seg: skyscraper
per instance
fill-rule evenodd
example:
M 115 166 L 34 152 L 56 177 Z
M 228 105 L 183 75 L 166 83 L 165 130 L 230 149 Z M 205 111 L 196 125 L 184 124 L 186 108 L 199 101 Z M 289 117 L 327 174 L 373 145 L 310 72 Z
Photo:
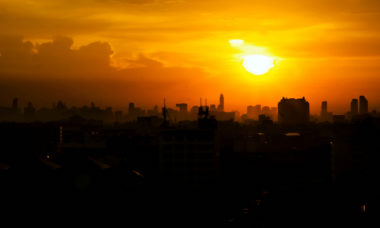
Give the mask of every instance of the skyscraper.
M 359 103 L 360 107 L 360 114 L 362 115 L 368 113 L 368 103 L 367 99 L 363 96 L 361 96 L 359 97 L 360 105 Z
M 304 123 L 308 123 L 309 121 L 309 104 L 305 99 L 304 97 L 300 99 L 289 98 L 291 99 L 283 98 L 278 104 L 278 122 L 280 123 L 291 124 Z
M 321 122 L 327 121 L 327 101 L 323 101 L 322 103 L 320 117 Z
M 247 118 L 249 119 L 253 119 L 254 113 L 254 111 L 255 107 L 251 105 L 247 107 Z
M 352 99 L 351 104 L 351 114 L 353 115 L 357 115 L 358 113 L 358 99 Z
M 12 107 L 13 109 L 17 109 L 18 107 L 18 98 L 15 98 L 12 103 Z
M 134 107 L 134 103 L 129 103 L 129 112 L 133 111 Z
M 222 93 L 220 96 L 220 104 L 219 109 L 220 107 L 219 111 L 224 111 L 224 97 Z
M 327 101 L 323 101 L 322 104 L 321 111 L 321 115 L 328 113 L 327 112 Z

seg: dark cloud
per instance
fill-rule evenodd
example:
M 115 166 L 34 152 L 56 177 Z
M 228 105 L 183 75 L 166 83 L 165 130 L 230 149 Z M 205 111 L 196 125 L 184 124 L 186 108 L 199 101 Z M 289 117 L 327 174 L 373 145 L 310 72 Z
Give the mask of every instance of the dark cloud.
M 0 66 L 4 67 L 11 66 L 17 66 L 27 61 L 28 57 L 32 56 L 34 54 L 32 49 L 34 47 L 32 43 L 28 41 L 23 42 L 23 37 L 21 36 L 0 36 L 0 54 L 1 52 L 0 61 Z
M 53 42 L 49 42 L 35 45 L 28 41 L 23 41 L 23 36 L 0 36 L 0 66 L 2 66 L 2 70 L 6 70 L 13 71 L 13 70 L 29 72 L 34 71 L 108 71 L 112 69 L 110 65 L 110 56 L 114 53 L 110 45 L 106 42 L 95 42 L 79 47 L 79 49 L 72 49 L 73 39 L 62 36 L 53 36 Z
M 86 102 L 103 100 L 103 103 L 107 103 L 116 108 L 125 103 L 127 98 L 146 107 L 152 107 L 162 102 L 162 98 L 175 94 L 184 93 L 188 98 L 194 92 L 194 88 L 199 88 L 203 80 L 207 78 L 207 73 L 200 68 L 172 67 L 167 67 L 161 62 L 141 53 L 135 58 L 126 60 L 132 65 L 126 69 L 118 69 L 110 65 L 111 57 L 113 50 L 107 42 L 95 42 L 73 49 L 74 39 L 63 36 L 54 36 L 52 41 L 36 44 L 24 40 L 23 36 L 0 36 L 0 105 L 8 106 L 9 101 L 18 96 L 21 101 L 31 101 L 36 108 L 40 108 L 46 102 L 50 104 L 59 100 L 63 100 L 73 105 L 80 106 Z M 177 97 L 170 98 L 173 103 L 182 101 Z

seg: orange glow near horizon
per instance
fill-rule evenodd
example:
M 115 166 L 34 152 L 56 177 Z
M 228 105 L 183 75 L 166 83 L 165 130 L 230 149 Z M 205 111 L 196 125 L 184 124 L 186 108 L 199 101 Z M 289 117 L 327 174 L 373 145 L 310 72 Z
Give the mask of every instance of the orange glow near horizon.
M 298 0 L 262 2 L 253 3 L 247 0 L 237 0 L 233 2 L 193 0 L 188 1 L 134 0 L 84 0 L 72 2 L 63 1 L 31 0 L 26 2 L 21 0 L 0 1 L 0 16 L 2 28 L 0 35 L 0 106 L 9 106 L 13 98 L 19 97 L 20 108 L 26 107 L 29 101 L 38 109 L 45 106 L 49 108 L 60 100 L 71 106 L 81 107 L 93 103 L 119 110 L 128 111 L 128 102 L 134 102 L 136 106 L 146 110 L 162 105 L 163 97 L 167 98 L 167 106 L 173 108 L 178 103 L 188 103 L 189 108 L 198 104 L 199 97 L 206 97 L 216 105 L 222 90 L 226 100 L 225 111 L 237 110 L 245 114 L 248 105 L 260 104 L 275 107 L 282 97 L 306 98 L 310 103 L 310 113 L 320 113 L 321 101 L 328 101 L 328 111 L 342 115 L 350 109 L 350 101 L 363 95 L 369 100 L 369 110 L 380 109 L 380 92 L 378 88 L 380 71 L 380 34 L 378 30 L 380 23 L 380 1 L 368 0 L 364 5 L 360 1 L 344 0 L 337 2 L 325 0 L 307 2 Z

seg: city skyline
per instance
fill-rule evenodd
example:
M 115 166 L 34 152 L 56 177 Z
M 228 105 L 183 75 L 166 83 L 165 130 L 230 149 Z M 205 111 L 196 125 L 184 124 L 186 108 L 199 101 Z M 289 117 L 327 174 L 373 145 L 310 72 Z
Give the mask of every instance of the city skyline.
M 69 107 L 74 106 L 78 108 L 86 106 L 90 107 L 91 103 L 93 103 L 98 107 L 102 108 L 111 107 L 115 110 L 120 110 L 127 113 L 128 111 L 128 105 L 131 103 L 136 103 L 132 100 L 124 104 L 126 105 L 118 105 L 114 106 L 108 104 L 102 100 L 98 102 L 93 102 L 90 98 L 88 103 L 86 102 L 81 104 L 78 102 L 79 105 L 72 105 L 66 102 L 62 99 L 57 100 L 65 103 Z M 41 102 L 36 103 L 32 100 L 28 99 L 23 99 L 16 96 L 18 100 L 19 107 L 27 107 L 29 102 L 31 102 L 34 108 L 38 109 L 45 108 L 51 109 L 55 103 L 56 106 L 57 101 L 53 101 L 52 103 L 44 102 L 41 106 Z M 327 100 L 328 104 L 328 111 L 336 114 L 343 115 L 352 110 L 352 104 L 349 102 L 353 100 L 358 100 L 358 105 L 360 96 L 356 98 L 347 99 L 347 103 L 340 102 L 341 106 L 346 106 L 346 108 L 336 112 L 336 110 L 331 102 Z M 281 98 L 279 98 L 278 102 L 273 105 L 264 104 L 259 102 L 257 104 L 252 102 L 244 107 L 236 108 L 228 108 L 230 106 L 234 107 L 231 102 L 227 102 L 227 107 L 224 111 L 230 112 L 236 110 L 243 114 L 247 113 L 247 107 L 261 105 L 261 107 L 267 106 L 272 107 L 276 107 Z M 173 109 L 177 110 L 176 104 L 187 104 L 187 109 L 189 113 L 192 107 L 198 107 L 200 103 L 193 102 L 195 103 L 181 102 L 173 102 L 166 98 L 166 106 Z M 321 108 L 320 103 L 325 102 L 321 100 L 318 104 L 310 103 L 310 115 L 321 115 Z M 205 98 L 202 105 L 205 105 L 205 100 L 207 100 L 209 108 L 214 104 L 217 111 L 221 98 L 215 99 L 218 96 L 213 96 L 214 99 L 209 99 Z M 140 108 L 145 111 L 153 109 L 154 106 L 158 106 L 160 109 L 164 106 L 162 100 L 162 104 L 160 103 L 151 106 L 147 106 L 139 105 Z M 376 106 L 371 106 L 372 102 L 368 102 L 368 99 L 367 100 L 367 112 L 371 112 L 374 110 L 379 111 Z M 6 103 L 0 103 L 0 107 L 11 107 L 11 103 L 9 101 Z M 360 114 L 359 109 L 359 105 L 358 108 L 358 114 Z
M 35 121 L 54 121 L 64 119 L 73 119 L 75 115 L 86 119 L 100 120 L 104 121 L 107 125 L 113 122 L 125 123 L 138 120 L 141 117 L 156 118 L 155 122 L 159 121 L 159 118 L 169 118 L 170 122 L 185 121 L 194 121 L 200 112 L 206 112 L 213 118 L 219 121 L 233 120 L 242 123 L 248 123 L 253 120 L 261 124 L 277 122 L 280 124 L 291 124 L 315 122 L 328 122 L 332 123 L 339 122 L 350 122 L 368 116 L 376 117 L 380 116 L 377 110 L 368 111 L 368 100 L 363 96 L 359 97 L 360 102 L 356 99 L 352 99 L 349 110 L 343 114 L 328 112 L 329 106 L 327 101 L 322 102 L 320 115 L 310 113 L 310 104 L 304 97 L 300 98 L 282 98 L 276 107 L 272 107 L 264 105 L 247 106 L 246 113 L 233 110 L 230 112 L 224 109 L 224 95 L 220 93 L 218 105 L 212 104 L 208 104 L 206 98 L 203 102 L 201 97 L 199 106 L 191 106 L 189 108 L 187 103 L 182 103 L 176 104 L 174 109 L 166 105 L 165 98 L 162 113 L 157 105 L 150 109 L 144 109 L 135 105 L 135 103 L 129 103 L 127 112 L 109 107 L 103 109 L 92 101 L 90 106 L 85 105 L 81 107 L 72 106 L 72 107 L 67 106 L 65 102 L 59 101 L 56 105 L 54 102 L 51 109 L 45 107 L 38 109 L 33 106 L 32 102 L 28 102 L 27 106 L 23 108 L 18 105 L 18 98 L 13 99 L 11 107 L 0 106 L 0 121 L 32 122 Z M 201 111 L 200 106 L 205 109 Z M 360 113 L 358 110 L 360 105 Z M 164 109 L 166 110 L 164 116 Z

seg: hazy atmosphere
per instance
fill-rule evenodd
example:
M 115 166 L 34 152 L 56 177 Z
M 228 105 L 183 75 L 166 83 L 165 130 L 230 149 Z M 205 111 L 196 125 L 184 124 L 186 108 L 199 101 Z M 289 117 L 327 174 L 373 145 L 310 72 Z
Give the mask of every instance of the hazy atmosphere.
M 36 108 L 48 107 L 62 99 L 67 105 L 83 106 L 92 102 L 103 107 L 108 106 L 125 111 L 129 102 L 134 102 L 140 107 L 147 109 L 157 105 L 162 108 L 165 96 L 168 107 L 174 107 L 175 103 L 186 102 L 191 106 L 199 104 L 199 97 L 207 98 L 210 103 L 218 103 L 218 94 L 223 93 L 226 98 L 226 111 L 237 110 L 243 113 L 248 105 L 258 104 L 276 106 L 282 97 L 306 97 L 310 103 L 310 114 L 319 113 L 322 100 L 329 100 L 331 112 L 343 114 L 349 107 L 349 102 L 360 95 L 365 95 L 370 102 L 369 110 L 380 108 L 379 91 L 376 86 L 379 82 L 380 16 L 380 2 L 375 0 L 301 1 L 272 1 L 268 2 L 240 0 L 227 2 L 195 0 L 191 1 L 131 0 L 36 1 L 0 0 L 0 105 L 9 106 L 12 99 L 17 96 L 23 108 L 30 100 Z M 243 65 L 244 55 L 260 55 L 273 56 L 275 66 L 264 75 L 253 75 Z M 242 40 L 235 43 L 230 40 Z

